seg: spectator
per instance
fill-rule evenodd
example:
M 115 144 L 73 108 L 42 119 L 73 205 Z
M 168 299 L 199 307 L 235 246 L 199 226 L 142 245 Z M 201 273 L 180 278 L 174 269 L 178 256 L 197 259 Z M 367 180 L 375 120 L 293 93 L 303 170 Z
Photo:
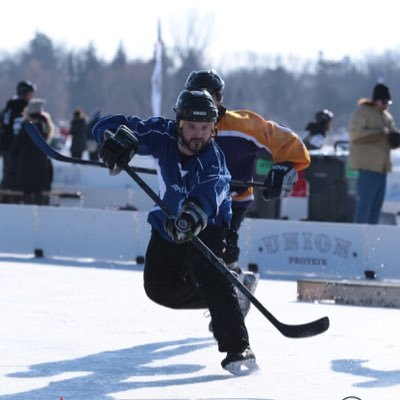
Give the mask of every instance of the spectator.
M 3 156 L 3 175 L 1 183 L 2 189 L 16 190 L 16 161 L 10 153 L 10 150 L 15 137 L 20 130 L 23 116 L 23 112 L 28 103 L 32 98 L 35 91 L 36 87 L 33 83 L 27 80 L 19 82 L 16 87 L 16 95 L 7 101 L 6 105 L 1 115 L 1 124 L 2 128 L 0 138 L 0 150 Z M 16 198 L 13 196 L 2 196 L 1 202 L 6 203 L 16 202 Z
M 70 149 L 71 155 L 72 157 L 81 159 L 84 151 L 86 150 L 87 126 L 87 118 L 84 112 L 80 109 L 76 109 L 73 113 L 72 120 L 71 118 L 69 133 L 72 137 L 72 141 Z
M 304 143 L 309 150 L 321 149 L 325 142 L 326 134 L 331 127 L 332 120 L 334 116 L 333 112 L 325 109 L 318 111 L 315 115 L 315 120 L 308 123 L 305 129 L 308 133 L 304 139 Z
M 51 163 L 47 156 L 36 146 L 30 138 L 25 129 L 25 124 L 29 121 L 35 124 L 42 136 L 47 140 L 53 135 L 53 124 L 50 115 L 44 111 L 45 100 L 33 98 L 25 109 L 21 127 L 19 132 L 16 136 L 11 149 L 12 154 L 16 161 L 16 186 L 18 190 L 22 190 L 22 202 L 25 204 L 34 204 L 39 205 L 48 204 L 48 196 L 45 196 L 43 192 L 51 189 L 52 172 Z
M 357 107 L 351 115 L 349 123 L 350 149 L 349 163 L 352 169 L 358 170 L 357 189 L 357 201 L 354 219 L 355 223 L 378 224 L 385 194 L 387 174 L 391 169 L 390 154 L 389 133 L 396 130 L 394 119 L 388 110 L 391 100 L 389 88 L 383 84 L 378 84 L 374 87 L 372 99 L 360 99 Z

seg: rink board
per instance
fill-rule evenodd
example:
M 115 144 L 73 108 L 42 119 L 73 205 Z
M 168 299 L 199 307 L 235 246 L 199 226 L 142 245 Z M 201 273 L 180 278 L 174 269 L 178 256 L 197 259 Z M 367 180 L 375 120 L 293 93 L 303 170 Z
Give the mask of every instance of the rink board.
M 400 308 L 400 282 L 391 282 L 377 281 L 372 279 L 363 281 L 339 280 L 301 280 L 297 281 L 297 297 L 299 301 L 312 302 L 331 302 L 337 304 L 360 306 L 382 307 L 391 308 Z

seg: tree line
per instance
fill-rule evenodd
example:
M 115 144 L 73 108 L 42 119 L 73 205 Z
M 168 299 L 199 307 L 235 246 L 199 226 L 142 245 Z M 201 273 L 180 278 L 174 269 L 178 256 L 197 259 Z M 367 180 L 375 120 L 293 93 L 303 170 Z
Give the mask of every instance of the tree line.
M 367 55 L 361 61 L 346 57 L 339 61 L 325 59 L 322 53 L 315 59 L 303 64 L 289 67 L 277 58 L 271 62 L 253 62 L 250 56 L 246 67 L 232 67 L 226 71 L 219 71 L 225 81 L 224 102 L 229 109 L 246 108 L 259 113 L 265 118 L 287 126 L 300 133 L 318 110 L 327 108 L 334 112 L 333 132 L 346 133 L 349 116 L 361 97 L 371 97 L 373 86 L 381 79 L 391 90 L 393 101 L 391 109 L 396 121 L 400 121 L 400 52 L 393 50 L 381 54 Z M 15 91 L 16 82 L 27 78 L 38 86 L 37 96 L 47 100 L 46 107 L 55 121 L 70 119 L 73 110 L 79 106 L 89 114 L 99 108 L 103 114 L 120 113 L 148 118 L 152 115 L 150 98 L 151 88 L 151 77 L 154 67 L 154 60 L 128 60 L 122 44 L 111 61 L 106 62 L 97 55 L 96 48 L 90 43 L 82 50 L 68 50 L 56 44 L 45 34 L 38 32 L 24 48 L 13 54 L 0 56 L 0 108 Z M 174 118 L 173 106 L 178 93 L 182 90 L 187 76 L 192 70 L 218 68 L 204 62 L 207 51 L 206 46 L 197 47 L 195 42 L 173 48 L 164 46 L 161 115 Z

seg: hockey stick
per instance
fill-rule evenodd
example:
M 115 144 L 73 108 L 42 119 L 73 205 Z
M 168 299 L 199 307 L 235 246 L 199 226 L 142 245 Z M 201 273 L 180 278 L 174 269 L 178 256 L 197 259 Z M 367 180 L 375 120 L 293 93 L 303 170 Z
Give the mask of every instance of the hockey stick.
M 232 273 L 226 266 L 197 236 L 191 235 L 191 240 L 202 253 L 228 280 L 231 283 L 239 289 L 251 302 L 272 324 L 283 335 L 290 338 L 302 338 L 314 336 L 325 332 L 329 327 L 329 320 L 327 316 L 308 323 L 296 325 L 290 325 L 281 322 L 264 307 L 256 298 Z M 146 193 L 160 208 L 168 218 L 174 217 L 172 213 L 160 198 L 140 177 L 137 173 L 136 169 L 128 165 L 123 168 L 128 174 Z M 63 156 L 52 149 L 42 137 L 34 124 L 28 123 L 26 126 L 27 132 L 36 145 L 47 155 L 52 158 L 62 161 L 72 162 L 69 157 Z M 95 162 L 96 165 L 100 164 L 105 167 L 103 163 Z M 77 159 L 80 161 L 88 161 L 84 160 Z M 86 165 L 92 165 L 92 162 Z
M 82 159 L 66 156 L 60 153 L 47 143 L 45 139 L 41 135 L 36 133 L 36 128 L 34 124 L 29 121 L 25 126 L 28 133 L 31 138 L 36 145 L 49 157 L 55 160 L 62 162 L 105 168 L 107 168 L 105 164 L 99 161 L 88 160 Z M 232 180 L 231 183 L 233 186 L 246 187 L 252 186 L 255 187 L 265 187 L 264 183 L 260 182 L 252 181 L 242 181 Z M 154 169 L 142 167 L 132 167 L 136 172 L 150 174 L 155 176 L 158 172 Z
M 291 338 L 303 338 L 317 335 L 326 331 L 329 327 L 329 319 L 326 317 L 307 323 L 298 325 L 290 325 L 282 323 L 267 310 L 257 299 L 233 274 L 229 269 L 208 247 L 202 240 L 191 233 L 190 239 L 202 253 L 228 280 L 231 283 L 239 289 L 264 316 L 285 336 Z M 147 185 L 131 166 L 127 165 L 123 168 L 129 175 L 149 196 L 160 208 L 169 219 L 175 217 L 157 194 Z
M 50 158 L 62 162 L 84 165 L 92 166 L 96 167 L 107 168 L 105 164 L 99 161 L 80 159 L 72 157 L 66 156 L 60 153 L 51 146 L 46 141 L 39 132 L 36 127 L 32 122 L 27 122 L 25 125 L 26 130 L 31 139 L 39 149 Z M 156 174 L 156 170 L 147 168 L 139 167 L 133 167 L 137 172 L 141 173 Z

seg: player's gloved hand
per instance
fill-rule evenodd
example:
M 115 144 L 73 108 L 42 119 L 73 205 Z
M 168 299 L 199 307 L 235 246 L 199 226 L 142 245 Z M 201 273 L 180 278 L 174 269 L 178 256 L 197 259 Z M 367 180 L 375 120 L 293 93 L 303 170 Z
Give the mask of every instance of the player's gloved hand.
M 265 188 L 263 191 L 263 196 L 266 201 L 290 196 L 294 186 L 296 184 L 298 177 L 297 171 L 293 168 L 293 163 L 289 162 L 284 162 L 282 163 L 277 163 L 273 164 L 270 170 L 267 175 L 265 182 Z
M 204 211 L 196 204 L 191 201 L 187 201 L 183 206 L 179 215 L 175 218 L 167 218 L 164 227 L 167 232 L 176 243 L 183 243 L 191 240 L 192 236 L 196 236 L 206 227 L 208 218 Z
M 121 168 L 128 163 L 132 159 L 136 152 L 138 147 L 138 140 L 134 133 L 129 128 L 124 125 L 120 125 L 114 134 L 107 129 L 104 133 L 104 141 L 98 152 L 100 157 L 107 167 L 111 170 L 114 175 L 120 172 Z
M 108 130 L 115 133 L 119 126 L 124 125 L 129 126 L 129 122 L 125 115 L 121 114 L 114 114 L 112 115 L 106 116 L 102 118 L 96 123 L 92 129 L 91 133 L 93 137 L 97 142 L 100 147 L 104 140 L 104 131 Z

